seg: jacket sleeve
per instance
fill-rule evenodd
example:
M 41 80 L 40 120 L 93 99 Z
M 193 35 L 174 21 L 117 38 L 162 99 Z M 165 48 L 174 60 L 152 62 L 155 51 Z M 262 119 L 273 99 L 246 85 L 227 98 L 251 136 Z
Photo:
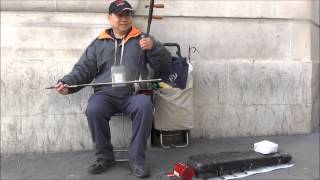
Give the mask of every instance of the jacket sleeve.
M 84 53 L 82 55 L 79 60 L 73 67 L 72 71 L 68 74 L 63 77 L 60 81 L 69 85 L 73 85 L 84 84 L 90 83 L 94 78 L 97 72 L 97 62 L 95 52 L 95 41 L 93 41 L 86 49 Z M 71 88 L 69 89 L 69 93 L 74 93 L 78 91 L 84 87 L 80 87 L 78 88 Z
M 171 53 L 158 41 L 157 41 L 152 37 L 151 37 L 154 43 L 154 45 L 152 49 L 148 51 L 147 52 L 148 62 L 151 68 L 155 70 L 156 71 L 161 72 L 170 64 L 172 60 Z

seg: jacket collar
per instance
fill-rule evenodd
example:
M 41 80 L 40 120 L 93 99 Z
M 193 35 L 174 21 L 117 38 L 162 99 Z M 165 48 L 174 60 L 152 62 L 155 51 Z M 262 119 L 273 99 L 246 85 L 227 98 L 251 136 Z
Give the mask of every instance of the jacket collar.
M 126 36 L 125 41 L 126 42 L 131 38 L 137 37 L 138 36 L 142 33 L 141 30 L 133 26 L 132 27 L 132 28 L 128 35 Z M 104 30 L 99 36 L 98 39 L 110 39 L 114 40 L 114 38 L 108 33 L 108 29 Z

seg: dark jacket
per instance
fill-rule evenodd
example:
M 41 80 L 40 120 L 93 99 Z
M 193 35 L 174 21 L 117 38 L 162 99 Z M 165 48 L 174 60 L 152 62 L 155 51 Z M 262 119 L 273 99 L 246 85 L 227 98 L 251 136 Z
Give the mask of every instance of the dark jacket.
M 93 82 L 96 83 L 101 83 L 112 82 L 111 75 L 111 68 L 114 64 L 115 58 L 115 39 L 111 34 L 110 29 L 106 29 L 88 46 L 77 63 L 74 66 L 71 72 L 62 78 L 61 81 L 69 85 L 84 84 Z M 171 61 L 171 53 L 159 42 L 154 40 L 154 45 L 153 49 L 147 51 L 147 56 L 145 55 L 145 51 L 140 47 L 139 42 L 143 33 L 138 29 L 133 26 L 127 37 L 126 35 L 123 56 L 123 64 L 125 68 L 127 81 L 138 80 L 139 76 L 147 71 L 146 63 L 149 63 L 150 67 L 156 71 L 162 71 Z M 109 94 L 132 94 L 133 90 L 132 84 L 124 87 L 98 86 L 93 87 L 95 92 L 104 91 Z M 73 93 L 78 91 L 82 88 L 70 88 L 68 92 Z M 117 54 L 121 53 L 121 46 L 117 50 Z

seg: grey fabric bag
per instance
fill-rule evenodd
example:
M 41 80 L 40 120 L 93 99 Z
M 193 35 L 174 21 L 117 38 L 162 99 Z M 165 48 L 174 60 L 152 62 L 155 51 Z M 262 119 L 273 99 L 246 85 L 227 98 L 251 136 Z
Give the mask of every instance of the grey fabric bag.
M 158 89 L 155 93 L 155 121 L 154 125 L 157 130 L 164 130 L 168 131 L 173 130 L 185 130 L 193 128 L 193 84 L 192 67 L 189 63 L 189 68 L 187 84 L 185 89 L 175 88 L 166 88 Z

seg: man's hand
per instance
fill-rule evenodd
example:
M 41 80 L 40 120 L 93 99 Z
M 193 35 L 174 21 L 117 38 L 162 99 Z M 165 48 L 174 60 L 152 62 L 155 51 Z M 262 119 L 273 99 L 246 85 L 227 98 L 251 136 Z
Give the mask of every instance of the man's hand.
M 67 95 L 69 92 L 67 87 L 68 85 L 61 82 L 59 82 L 59 83 L 55 85 L 55 87 L 56 91 L 60 93 L 60 94 Z
M 143 50 L 150 50 L 152 49 L 154 44 L 153 40 L 149 37 L 143 37 L 139 42 L 140 45 Z

